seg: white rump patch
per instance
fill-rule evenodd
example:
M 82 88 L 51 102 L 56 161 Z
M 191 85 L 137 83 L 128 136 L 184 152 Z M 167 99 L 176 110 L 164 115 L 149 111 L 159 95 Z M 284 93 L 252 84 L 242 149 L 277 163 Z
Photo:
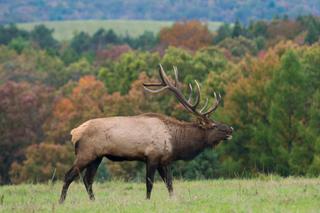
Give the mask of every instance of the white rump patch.
M 82 124 L 78 127 L 74 129 L 72 129 L 70 133 L 72 136 L 71 142 L 75 145 L 80 139 L 83 133 L 89 124 L 89 122 L 86 122 Z

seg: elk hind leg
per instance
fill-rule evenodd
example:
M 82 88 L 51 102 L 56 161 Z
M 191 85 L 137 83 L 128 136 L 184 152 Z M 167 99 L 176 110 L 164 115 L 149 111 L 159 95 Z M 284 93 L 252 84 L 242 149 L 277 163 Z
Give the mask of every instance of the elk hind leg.
M 63 188 L 62 189 L 60 198 L 59 202 L 61 205 L 64 201 L 66 197 L 68 189 L 70 185 L 74 180 L 76 178 L 79 176 L 84 167 L 82 166 L 77 165 L 79 164 L 74 164 L 71 168 L 65 175 Z
M 84 174 L 83 181 L 85 186 L 90 199 L 90 200 L 94 200 L 95 199 L 94 194 L 92 189 L 92 185 L 93 183 L 94 177 L 101 162 L 102 158 L 100 157 L 89 163 L 89 164 L 86 169 L 85 176 Z
M 62 204 L 66 198 L 69 186 L 81 173 L 83 169 L 87 166 L 90 161 L 91 160 L 83 159 L 79 159 L 78 156 L 73 165 L 65 175 L 64 179 L 64 183 L 61 192 L 59 203 Z

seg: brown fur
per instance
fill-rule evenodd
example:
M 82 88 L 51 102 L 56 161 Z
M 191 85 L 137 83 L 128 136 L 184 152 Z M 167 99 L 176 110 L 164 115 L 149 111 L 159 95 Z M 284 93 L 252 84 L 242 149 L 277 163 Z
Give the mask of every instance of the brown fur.
M 185 126 L 198 126 L 195 123 L 182 121 L 176 119 L 162 114 L 154 113 L 143 113 L 145 114 L 141 114 L 140 116 L 151 117 L 156 117 L 160 119 L 168 125 L 172 125 Z

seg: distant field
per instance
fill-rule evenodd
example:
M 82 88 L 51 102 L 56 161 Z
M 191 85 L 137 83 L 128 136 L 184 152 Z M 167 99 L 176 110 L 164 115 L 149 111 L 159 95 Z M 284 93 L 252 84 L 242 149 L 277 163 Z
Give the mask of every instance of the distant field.
M 94 184 L 94 189 L 96 193 L 96 201 L 91 202 L 88 198 L 83 184 L 77 183 L 71 185 L 65 204 L 59 205 L 58 200 L 62 183 L 58 183 L 52 186 L 48 184 L 8 186 L 0 186 L 0 212 L 72 212 L 165 212 L 258 212 L 319 212 L 320 206 L 320 179 L 289 178 L 285 179 L 280 178 L 272 179 L 260 180 L 256 179 L 250 180 L 219 180 L 197 181 L 174 181 L 175 195 L 170 199 L 163 183 L 159 181 L 155 184 L 151 200 L 149 201 L 145 200 L 145 184 L 141 183 L 127 183 L 116 181 Z
M 44 24 L 49 28 L 54 29 L 54 37 L 58 40 L 67 40 L 71 39 L 74 33 L 83 31 L 92 34 L 100 28 L 108 29 L 112 29 L 119 35 L 124 35 L 128 34 L 131 36 L 136 37 L 140 35 L 145 31 L 150 31 L 156 33 L 163 27 L 172 25 L 173 22 L 169 21 L 159 21 L 137 20 L 77 20 L 73 21 L 57 21 L 39 22 L 25 23 L 17 24 L 21 29 L 31 30 L 35 25 Z M 209 30 L 214 31 L 222 24 L 219 22 L 208 22 Z

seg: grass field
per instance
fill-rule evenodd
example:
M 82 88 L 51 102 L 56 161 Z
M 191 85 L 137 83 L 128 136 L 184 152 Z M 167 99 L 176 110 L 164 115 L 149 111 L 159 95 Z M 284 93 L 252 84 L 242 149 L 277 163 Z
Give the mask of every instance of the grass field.
M 175 195 L 170 199 L 163 182 L 156 182 L 154 188 L 151 200 L 149 201 L 145 200 L 145 185 L 142 183 L 129 183 L 118 181 L 114 181 L 94 184 L 94 189 L 96 196 L 96 201 L 93 202 L 89 200 L 82 183 L 75 183 L 71 185 L 66 201 L 63 205 L 58 205 L 58 200 L 62 183 L 58 183 L 53 185 L 47 184 L 32 185 L 0 186 L 0 212 L 109 212 L 196 212 L 308 212 L 320 212 L 320 179 L 289 178 L 285 179 L 272 177 L 265 180 L 260 179 L 246 180 L 218 180 L 196 181 L 174 181 Z
M 163 21 L 141 20 L 75 20 L 73 21 L 53 21 L 41 22 L 25 23 L 17 24 L 18 27 L 22 29 L 31 30 L 35 25 L 44 24 L 49 28 L 54 29 L 54 37 L 58 40 L 67 40 L 71 39 L 74 33 L 83 31 L 92 34 L 100 28 L 108 29 L 112 29 L 119 35 L 124 35 L 127 33 L 131 36 L 136 37 L 140 35 L 145 31 L 150 31 L 156 33 L 163 27 L 172 25 L 173 22 L 169 21 Z M 222 24 L 219 22 L 208 22 L 208 26 L 210 30 L 214 31 Z

